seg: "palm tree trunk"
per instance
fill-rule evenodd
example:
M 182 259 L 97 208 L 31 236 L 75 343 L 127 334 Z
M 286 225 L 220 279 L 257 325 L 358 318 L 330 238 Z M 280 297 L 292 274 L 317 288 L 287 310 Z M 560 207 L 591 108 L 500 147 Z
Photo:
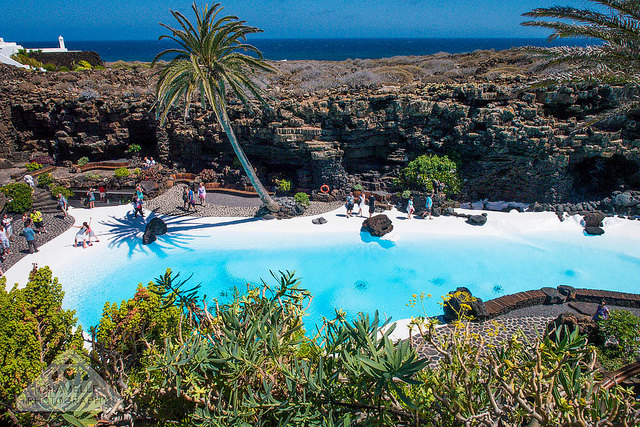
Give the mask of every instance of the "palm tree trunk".
M 239 143 L 231 126 L 230 121 L 225 108 L 219 105 L 217 109 L 219 113 L 218 119 L 224 131 L 228 138 L 233 149 L 252 185 L 258 194 L 261 200 L 268 209 L 272 212 L 276 212 L 280 210 L 280 206 L 274 201 L 265 189 Z

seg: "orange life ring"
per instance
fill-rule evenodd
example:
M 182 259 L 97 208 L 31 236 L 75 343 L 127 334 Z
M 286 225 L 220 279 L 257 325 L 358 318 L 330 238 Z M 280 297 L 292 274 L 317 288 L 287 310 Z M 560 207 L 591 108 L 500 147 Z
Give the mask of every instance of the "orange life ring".
M 320 189 L 321 192 L 326 194 L 327 193 L 329 192 L 329 186 L 325 184 L 321 186 Z

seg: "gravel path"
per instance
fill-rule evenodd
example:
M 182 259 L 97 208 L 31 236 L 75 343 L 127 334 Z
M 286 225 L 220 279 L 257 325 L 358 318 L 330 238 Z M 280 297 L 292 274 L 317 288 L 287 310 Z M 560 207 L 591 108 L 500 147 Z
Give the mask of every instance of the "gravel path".
M 187 215 L 199 217 L 253 217 L 258 209 L 261 205 L 260 199 L 255 197 L 242 197 L 219 193 L 207 193 L 207 203 L 203 206 L 197 205 L 195 212 L 192 210 L 188 212 L 183 209 L 182 190 L 182 186 L 174 186 L 159 196 L 145 203 L 144 209 L 152 210 L 159 214 L 179 216 Z M 322 214 L 334 210 L 344 204 L 341 202 L 311 202 L 310 206 L 305 212 L 304 216 L 310 216 Z
M 23 223 L 20 215 L 13 218 L 13 236 L 11 244 L 10 254 L 5 257 L 2 261 L 2 271 L 5 271 L 24 257 L 30 255 L 27 246 L 25 238 L 22 235 Z M 43 214 L 43 219 L 47 233 L 40 233 L 36 235 L 36 241 L 38 247 L 58 236 L 68 230 L 74 223 L 74 217 L 63 218 L 62 214 Z

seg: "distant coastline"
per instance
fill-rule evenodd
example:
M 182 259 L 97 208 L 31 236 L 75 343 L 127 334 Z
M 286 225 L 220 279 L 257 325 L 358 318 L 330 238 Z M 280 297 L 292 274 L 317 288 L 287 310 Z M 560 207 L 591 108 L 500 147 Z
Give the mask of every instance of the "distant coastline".
M 430 55 L 442 52 L 453 53 L 460 53 L 491 49 L 500 50 L 523 46 L 557 46 L 561 45 L 582 46 L 590 44 L 587 40 L 567 39 L 551 43 L 545 38 L 415 38 L 357 39 L 275 39 L 257 38 L 250 41 L 263 52 L 265 57 L 272 60 L 317 60 L 340 61 L 348 59 L 376 59 L 397 56 L 415 56 Z M 123 40 L 119 41 L 66 41 L 67 47 L 74 50 L 97 51 L 105 62 L 125 61 L 151 61 L 156 53 L 171 46 L 170 42 L 154 40 Z M 25 47 L 48 47 L 53 43 L 40 41 L 24 42 L 17 40 Z

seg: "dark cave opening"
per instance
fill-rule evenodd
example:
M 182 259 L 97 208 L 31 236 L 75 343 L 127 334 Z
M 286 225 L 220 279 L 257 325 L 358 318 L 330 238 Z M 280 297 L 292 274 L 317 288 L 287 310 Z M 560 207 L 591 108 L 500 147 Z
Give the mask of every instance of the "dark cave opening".
M 640 177 L 638 173 L 640 167 L 637 163 L 627 159 L 621 155 L 614 155 L 610 158 L 598 157 L 591 157 L 574 164 L 570 167 L 569 172 L 574 177 L 574 186 L 576 193 L 582 196 L 590 196 L 601 197 L 609 195 L 616 190 L 626 189 L 636 187 L 640 184 Z

